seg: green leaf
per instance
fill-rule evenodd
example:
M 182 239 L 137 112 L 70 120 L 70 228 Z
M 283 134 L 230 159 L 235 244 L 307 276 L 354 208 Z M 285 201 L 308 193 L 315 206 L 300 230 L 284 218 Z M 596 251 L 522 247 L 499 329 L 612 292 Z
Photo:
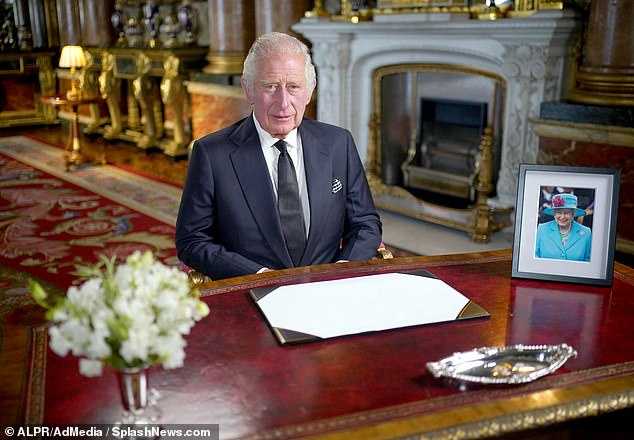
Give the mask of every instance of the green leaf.
M 30 291 L 32 297 L 36 303 L 47 310 L 52 308 L 53 304 L 50 303 L 48 294 L 41 285 L 40 283 L 32 279 L 28 279 L 28 288 Z

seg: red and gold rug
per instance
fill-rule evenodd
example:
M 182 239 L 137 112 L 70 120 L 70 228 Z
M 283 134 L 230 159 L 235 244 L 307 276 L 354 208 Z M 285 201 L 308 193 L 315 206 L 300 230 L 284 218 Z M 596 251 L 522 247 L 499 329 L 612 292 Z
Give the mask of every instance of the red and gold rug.
M 136 250 L 151 250 L 160 260 L 171 265 L 179 265 L 174 246 L 174 229 L 182 188 L 140 175 L 113 165 L 81 167 L 71 172 L 64 171 L 63 149 L 23 136 L 0 138 L 0 315 L 30 302 L 30 297 L 25 287 L 28 277 L 35 278 L 47 286 L 64 291 L 78 279 L 73 274 L 76 263 L 95 263 L 100 255 L 125 257 Z

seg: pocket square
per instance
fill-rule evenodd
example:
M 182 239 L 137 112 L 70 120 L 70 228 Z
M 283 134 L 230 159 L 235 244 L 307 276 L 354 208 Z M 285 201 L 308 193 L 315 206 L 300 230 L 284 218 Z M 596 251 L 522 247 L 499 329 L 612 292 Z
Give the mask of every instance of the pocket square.
M 333 181 L 332 192 L 334 194 L 335 194 L 341 190 L 343 185 L 342 184 L 339 180 L 335 178 Z

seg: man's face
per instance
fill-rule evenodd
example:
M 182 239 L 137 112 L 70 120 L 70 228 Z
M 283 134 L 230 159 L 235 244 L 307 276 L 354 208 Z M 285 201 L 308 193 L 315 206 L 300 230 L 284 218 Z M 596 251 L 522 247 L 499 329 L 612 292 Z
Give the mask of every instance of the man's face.
M 274 54 L 259 61 L 252 94 L 247 88 L 243 79 L 242 86 L 248 101 L 253 107 L 254 114 L 262 128 L 273 137 L 283 138 L 301 123 L 307 105 L 310 101 L 314 84 L 307 84 L 304 58 L 298 54 Z
M 558 225 L 563 228 L 567 228 L 571 224 L 573 217 L 573 211 L 570 209 L 555 209 L 554 213 L 554 217 Z

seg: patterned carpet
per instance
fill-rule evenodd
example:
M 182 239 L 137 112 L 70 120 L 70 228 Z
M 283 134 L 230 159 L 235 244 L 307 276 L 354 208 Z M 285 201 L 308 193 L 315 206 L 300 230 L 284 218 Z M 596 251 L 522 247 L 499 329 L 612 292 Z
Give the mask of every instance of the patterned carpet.
M 63 149 L 21 136 L 0 138 L 0 316 L 31 301 L 25 287 L 28 277 L 35 278 L 49 288 L 65 291 L 77 278 L 73 273 L 76 263 L 89 263 L 97 261 L 100 255 L 125 257 L 136 250 L 150 250 L 166 264 L 178 264 L 174 244 L 174 229 L 181 191 L 179 187 L 154 180 L 116 166 L 85 166 L 71 172 L 64 171 Z

